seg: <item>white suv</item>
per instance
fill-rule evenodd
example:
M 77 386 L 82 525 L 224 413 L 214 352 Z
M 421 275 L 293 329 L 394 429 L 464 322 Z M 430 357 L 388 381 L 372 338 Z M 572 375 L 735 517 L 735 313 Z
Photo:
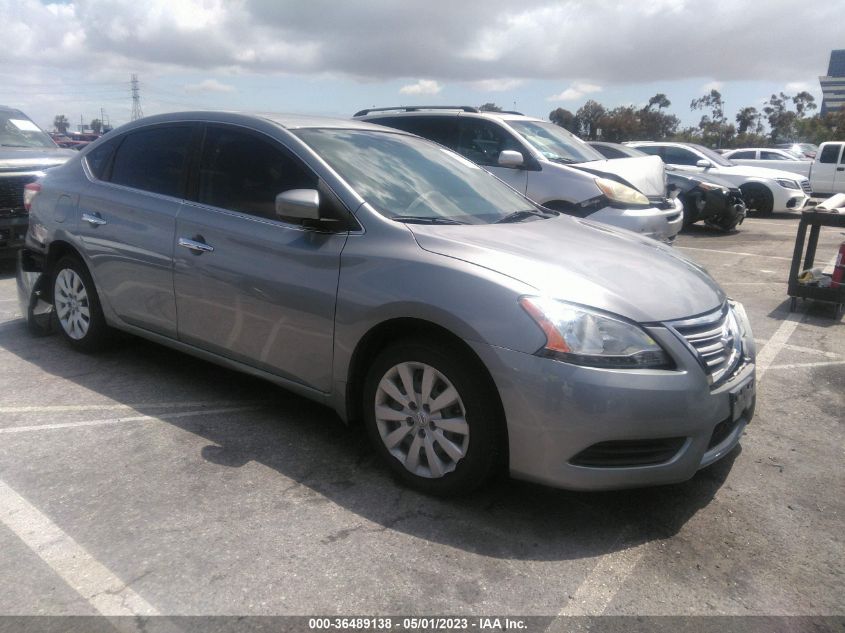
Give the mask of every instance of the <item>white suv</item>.
M 669 166 L 681 171 L 713 174 L 738 186 L 742 192 L 747 208 L 761 215 L 768 215 L 775 211 L 779 212 L 802 209 L 810 198 L 812 190 L 808 179 L 791 172 L 736 164 L 717 153 L 703 146 L 690 143 L 656 142 L 630 142 L 626 144 L 646 153 L 658 156 Z
M 679 200 L 666 196 L 665 165 L 652 157 L 630 158 L 610 161 L 575 135 L 552 123 L 513 112 L 483 112 L 471 106 L 409 106 L 367 109 L 356 113 L 355 118 L 409 132 L 439 143 L 473 161 L 539 204 L 572 215 L 628 229 L 664 242 L 672 242 L 683 225 L 683 206 Z

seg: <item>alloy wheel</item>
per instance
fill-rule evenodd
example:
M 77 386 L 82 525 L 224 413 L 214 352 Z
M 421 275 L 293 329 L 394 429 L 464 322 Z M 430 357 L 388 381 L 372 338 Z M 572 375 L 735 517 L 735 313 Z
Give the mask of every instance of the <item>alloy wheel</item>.
M 453 471 L 465 456 L 469 445 L 470 431 L 465 408 L 458 391 L 449 379 L 432 366 L 419 362 L 402 362 L 389 369 L 378 384 L 375 400 L 375 420 L 380 437 L 386 448 L 410 473 L 427 478 L 439 478 Z
M 84 338 L 89 330 L 91 322 L 91 315 L 88 294 L 83 281 L 77 272 L 69 268 L 64 268 L 57 273 L 54 289 L 54 304 L 60 324 L 69 337 L 75 340 L 80 340 Z

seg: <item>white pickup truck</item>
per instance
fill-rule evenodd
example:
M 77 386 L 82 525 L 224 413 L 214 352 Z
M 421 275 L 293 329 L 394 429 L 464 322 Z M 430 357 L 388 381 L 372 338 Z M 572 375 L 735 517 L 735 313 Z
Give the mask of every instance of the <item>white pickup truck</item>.
M 809 178 L 813 192 L 818 195 L 826 195 L 840 193 L 845 193 L 845 141 L 827 142 L 821 144 L 811 167 Z

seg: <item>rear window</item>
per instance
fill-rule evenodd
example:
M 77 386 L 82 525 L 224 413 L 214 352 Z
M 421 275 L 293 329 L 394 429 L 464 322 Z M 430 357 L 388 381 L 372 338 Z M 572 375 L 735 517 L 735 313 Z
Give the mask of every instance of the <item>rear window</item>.
M 740 151 L 732 153 L 727 157 L 731 160 L 738 159 L 755 159 L 755 151 L 750 150 L 748 151 Z
M 110 182 L 150 192 L 176 197 L 183 197 L 185 169 L 193 128 L 186 126 L 166 126 L 143 129 L 128 134 L 117 149 L 112 168 Z

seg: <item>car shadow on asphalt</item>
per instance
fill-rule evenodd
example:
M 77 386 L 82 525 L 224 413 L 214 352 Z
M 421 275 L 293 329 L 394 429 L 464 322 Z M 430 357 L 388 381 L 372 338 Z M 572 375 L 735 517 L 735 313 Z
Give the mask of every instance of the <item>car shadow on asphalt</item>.
M 613 492 L 570 492 L 513 480 L 503 475 L 469 497 L 453 499 L 430 498 L 401 486 L 378 461 L 359 426 L 346 427 L 332 410 L 264 382 L 133 337 L 120 341 L 115 348 L 91 358 L 70 350 L 58 335 L 33 339 L 21 320 L 0 324 L 0 347 L 53 376 L 68 380 L 117 403 L 130 404 L 140 414 L 163 418 L 164 422 L 204 438 L 210 443 L 201 450 L 201 458 L 224 469 L 237 468 L 255 460 L 296 483 L 284 492 L 317 503 L 331 502 L 363 518 L 378 530 L 395 530 L 436 543 L 498 559 L 565 560 L 593 557 L 673 536 L 701 509 L 709 504 L 725 482 L 740 448 L 683 484 Z M 238 421 L 214 415 L 168 419 L 161 408 L 146 408 L 126 392 L 133 382 L 136 393 L 179 393 L 188 399 L 264 401 L 257 411 L 238 414 Z M 350 536 L 349 528 L 320 538 L 329 543 Z

